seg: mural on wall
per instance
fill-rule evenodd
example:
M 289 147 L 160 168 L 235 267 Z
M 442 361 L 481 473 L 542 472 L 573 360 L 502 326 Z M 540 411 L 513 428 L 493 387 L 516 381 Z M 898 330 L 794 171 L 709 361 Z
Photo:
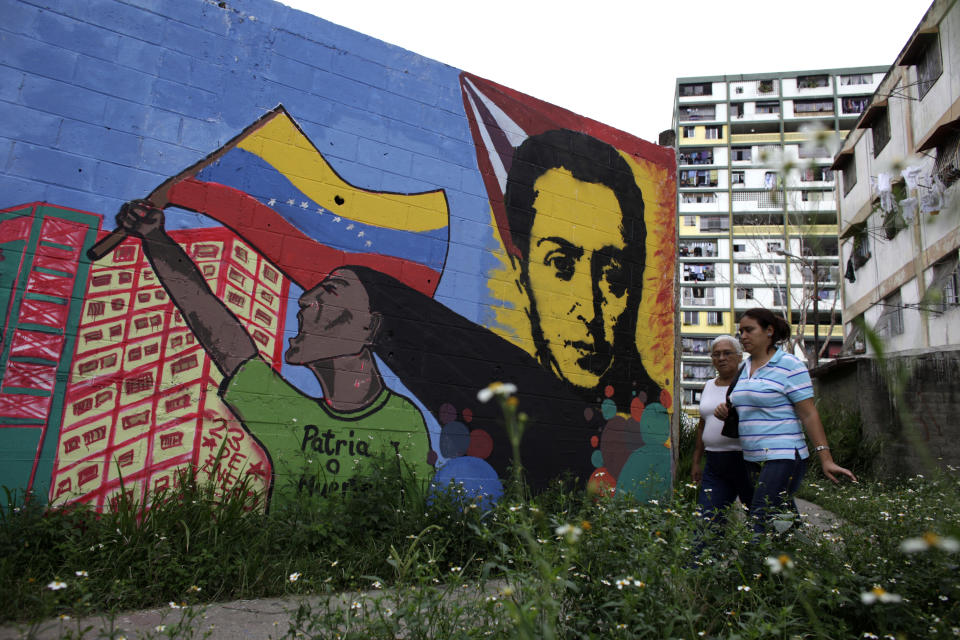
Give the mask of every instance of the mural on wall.
M 0 290 L 7 296 L 0 354 L 0 435 L 6 456 L 0 484 L 27 489 L 57 505 L 77 501 L 108 509 L 124 491 L 135 500 L 148 500 L 151 491 L 175 487 L 184 468 L 209 475 L 223 492 L 241 487 L 263 495 L 268 509 L 303 492 L 364 491 L 360 479 L 387 462 L 443 487 L 453 480 L 484 501 L 498 499 L 512 456 L 498 407 L 478 402 L 476 392 L 496 380 L 516 383 L 520 406 L 530 417 L 521 452 L 528 480 L 538 490 L 562 473 L 603 492 L 654 496 L 670 485 L 669 439 L 674 367 L 675 171 L 671 152 L 479 77 L 457 72 L 462 125 L 471 157 L 429 189 L 384 188 L 403 180 L 372 179 L 361 171 L 346 179 L 342 157 L 328 157 L 282 105 L 250 118 L 225 145 L 211 144 L 204 158 L 177 172 L 148 194 L 131 193 L 118 214 L 104 216 L 40 202 L 0 211 Z M 385 153 L 375 159 L 398 177 L 411 171 L 409 156 Z M 327 135 L 323 127 L 313 123 L 310 135 Z M 385 119 L 384 131 L 406 131 Z
M 675 256 L 673 194 L 670 170 L 650 160 L 648 149 L 634 139 L 492 82 L 465 73 L 460 75 L 464 102 L 506 261 L 498 277 L 514 284 L 499 288 L 509 305 L 499 315 L 507 336 L 527 348 L 540 364 L 589 404 L 584 418 L 594 426 L 591 483 L 619 491 L 643 493 L 642 485 L 652 473 L 662 479 L 670 477 L 670 456 L 663 446 L 669 439 L 670 382 L 673 374 L 673 273 Z M 599 138 L 610 138 L 618 147 Z

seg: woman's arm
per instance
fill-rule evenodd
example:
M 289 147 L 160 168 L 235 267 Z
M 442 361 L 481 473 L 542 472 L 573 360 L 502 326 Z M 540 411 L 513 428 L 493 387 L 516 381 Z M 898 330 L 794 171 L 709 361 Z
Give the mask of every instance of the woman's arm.
M 182 314 L 183 319 L 219 369 L 227 377 L 232 376 L 243 363 L 258 354 L 255 344 L 239 320 L 211 290 L 196 265 L 176 242 L 165 231 L 163 210 L 143 199 L 125 203 L 117 215 L 117 226 L 142 239 L 142 247 L 161 284 Z
M 836 464 L 833 460 L 822 423 L 812 397 L 798 402 L 794 405 L 796 413 L 802 425 L 814 448 L 824 447 L 819 452 L 821 467 L 828 478 L 835 483 L 840 482 L 835 474 L 842 474 L 854 481 L 858 480 L 851 471 Z
M 699 484 L 702 479 L 702 473 L 701 462 L 705 447 L 702 436 L 705 424 L 705 419 L 701 417 L 696 428 L 696 439 L 692 462 L 691 477 L 693 482 Z

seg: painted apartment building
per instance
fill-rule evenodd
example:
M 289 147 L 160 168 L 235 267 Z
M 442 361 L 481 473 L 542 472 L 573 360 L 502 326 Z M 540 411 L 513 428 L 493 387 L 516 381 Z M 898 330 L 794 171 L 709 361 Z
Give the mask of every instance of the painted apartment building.
M 887 67 L 855 68 L 678 78 L 673 123 L 678 151 L 678 210 L 681 343 L 682 347 L 681 401 L 686 407 L 698 403 L 701 388 L 714 374 L 708 355 L 711 338 L 733 331 L 738 311 L 759 305 L 784 312 L 794 329 L 796 348 L 812 365 L 839 352 L 842 340 L 838 289 L 842 274 L 837 245 L 837 209 L 831 165 L 837 142 L 856 124 Z
M 890 353 L 936 352 L 960 344 L 960 272 L 957 265 L 960 242 L 960 159 L 957 152 L 960 129 L 960 8 L 955 1 L 934 2 L 880 83 L 869 104 L 846 139 L 832 166 L 839 171 L 840 252 L 847 278 L 844 287 L 845 353 L 874 355 L 862 328 L 867 326 L 879 335 Z

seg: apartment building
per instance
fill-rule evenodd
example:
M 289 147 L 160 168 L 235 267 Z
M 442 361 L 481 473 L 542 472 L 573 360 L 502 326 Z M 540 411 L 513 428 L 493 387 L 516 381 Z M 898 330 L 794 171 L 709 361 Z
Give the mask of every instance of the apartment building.
M 842 273 L 838 256 L 837 215 L 832 164 L 839 141 L 855 126 L 888 67 L 855 68 L 683 78 L 677 80 L 673 123 L 678 151 L 678 192 L 681 344 L 681 402 L 686 408 L 697 404 L 704 383 L 714 376 L 708 354 L 710 342 L 716 335 L 733 332 L 738 312 L 757 305 L 781 311 L 791 322 L 795 333 L 795 350 L 813 365 L 840 352 L 842 337 L 838 291 Z
M 937 352 L 960 347 L 960 272 L 957 255 L 960 248 L 960 156 L 960 5 L 953 0 L 934 2 L 880 83 L 869 104 L 837 154 L 833 167 L 839 171 L 840 250 L 847 278 L 844 284 L 845 353 L 874 355 L 862 327 L 868 327 L 882 338 L 887 354 Z

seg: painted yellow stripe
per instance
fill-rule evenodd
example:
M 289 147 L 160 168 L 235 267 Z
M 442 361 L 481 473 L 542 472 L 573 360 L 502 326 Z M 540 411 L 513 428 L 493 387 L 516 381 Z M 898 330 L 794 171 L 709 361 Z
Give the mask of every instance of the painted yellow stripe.
M 362 223 L 382 227 L 418 232 L 440 229 L 448 225 L 449 215 L 446 199 L 442 190 L 413 194 L 404 194 L 368 191 L 349 184 L 337 175 L 320 153 L 286 115 L 281 113 L 241 141 L 237 146 L 258 156 L 282 173 L 300 190 L 315 202 L 332 212 Z

